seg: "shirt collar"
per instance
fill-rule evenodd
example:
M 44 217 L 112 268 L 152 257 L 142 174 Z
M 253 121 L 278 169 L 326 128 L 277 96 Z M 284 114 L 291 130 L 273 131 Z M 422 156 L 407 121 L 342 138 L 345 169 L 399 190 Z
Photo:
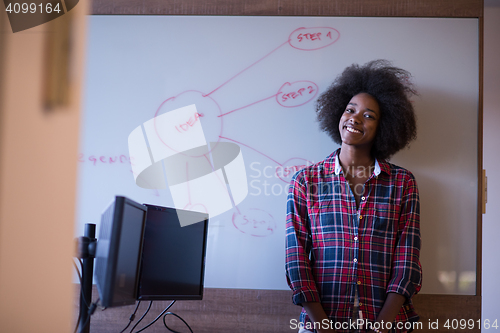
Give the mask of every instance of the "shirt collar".
M 379 176 L 379 174 L 383 171 L 388 174 L 390 173 L 390 169 L 388 163 L 382 160 L 380 164 L 376 158 L 375 160 L 375 164 L 374 173 L 375 177 Z M 331 161 L 331 158 L 334 157 L 334 174 L 338 176 L 342 170 L 342 168 L 338 158 L 338 156 L 340 152 L 340 148 L 334 152 L 331 157 L 327 159 Z
M 339 175 L 342 170 L 342 168 L 339 161 L 338 154 L 335 154 L 335 175 Z

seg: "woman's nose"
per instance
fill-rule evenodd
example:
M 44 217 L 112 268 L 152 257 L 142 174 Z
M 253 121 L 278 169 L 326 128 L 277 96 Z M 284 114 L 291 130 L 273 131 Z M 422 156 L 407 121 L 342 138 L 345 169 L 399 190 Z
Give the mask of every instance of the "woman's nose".
M 361 122 L 360 115 L 358 114 L 354 114 L 350 117 L 350 121 L 356 124 L 362 123 Z

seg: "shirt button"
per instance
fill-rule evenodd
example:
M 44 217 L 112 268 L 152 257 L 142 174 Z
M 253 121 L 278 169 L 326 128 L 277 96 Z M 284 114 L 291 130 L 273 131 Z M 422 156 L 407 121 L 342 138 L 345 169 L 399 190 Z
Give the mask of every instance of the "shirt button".
M 357 241 L 358 239 L 358 237 L 354 237 L 354 240 Z
M 360 198 L 362 199 L 360 200 L 364 200 L 363 201 L 367 198 L 364 196 Z
M 360 302 L 359 305 L 360 307 L 364 304 Z
M 360 285 L 361 285 L 361 281 L 357 281 L 357 284 Z
M 360 214 L 359 219 L 362 219 L 364 217 L 361 215 Z
M 357 262 L 357 258 L 354 258 L 354 262 Z

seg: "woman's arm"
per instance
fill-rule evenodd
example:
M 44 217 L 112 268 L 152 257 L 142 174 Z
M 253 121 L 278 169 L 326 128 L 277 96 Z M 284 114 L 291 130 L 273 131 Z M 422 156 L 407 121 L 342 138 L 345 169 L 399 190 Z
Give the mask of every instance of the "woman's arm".
M 305 184 L 305 178 L 303 173 L 299 172 L 292 178 L 287 201 L 287 218 L 286 222 L 285 253 L 285 268 L 287 281 L 293 292 L 292 300 L 294 304 L 300 305 L 309 302 L 319 302 L 320 299 L 312 271 L 311 263 L 309 259 L 309 254 L 311 249 L 312 243 L 307 203 L 307 187 Z
M 411 173 L 409 173 L 405 182 L 405 186 L 401 207 L 398 223 L 398 239 L 393 253 L 393 257 L 391 277 L 386 292 L 399 294 L 409 299 L 420 290 L 422 279 L 422 271 L 419 259 L 420 257 L 421 238 L 420 231 L 420 209 L 418 188 L 415 179 Z

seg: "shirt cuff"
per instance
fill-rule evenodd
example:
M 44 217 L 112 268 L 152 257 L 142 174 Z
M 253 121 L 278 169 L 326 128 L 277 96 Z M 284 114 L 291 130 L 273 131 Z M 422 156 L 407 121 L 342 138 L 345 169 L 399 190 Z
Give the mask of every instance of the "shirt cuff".
M 293 303 L 297 305 L 302 305 L 302 303 L 311 302 L 320 302 L 320 298 L 318 293 L 316 289 L 313 289 L 309 287 L 304 287 L 294 291 L 292 298 Z
M 397 284 L 390 284 L 387 289 L 387 293 L 391 292 L 399 294 L 404 296 L 408 299 L 410 299 L 415 293 L 416 289 L 413 283 L 408 279 L 408 280 L 404 281 L 404 280 L 399 282 L 401 283 Z

